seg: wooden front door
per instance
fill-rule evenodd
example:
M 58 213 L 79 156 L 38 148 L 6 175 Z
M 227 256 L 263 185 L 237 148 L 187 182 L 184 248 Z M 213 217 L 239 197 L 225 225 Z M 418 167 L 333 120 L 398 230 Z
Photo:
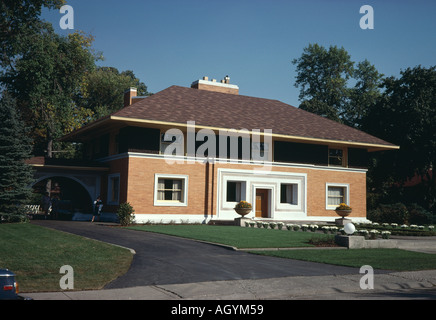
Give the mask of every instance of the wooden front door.
M 269 190 L 263 189 L 256 189 L 256 217 L 263 218 L 268 218 L 268 198 Z

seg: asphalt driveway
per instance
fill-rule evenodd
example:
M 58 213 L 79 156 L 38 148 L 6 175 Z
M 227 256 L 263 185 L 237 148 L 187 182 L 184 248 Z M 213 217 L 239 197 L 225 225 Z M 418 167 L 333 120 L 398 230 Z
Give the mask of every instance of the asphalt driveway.
M 176 284 L 213 281 L 260 279 L 301 276 L 315 276 L 359 274 L 359 268 L 344 267 L 264 256 L 260 256 L 181 238 L 139 231 L 130 230 L 96 223 L 63 221 L 33 220 L 33 224 L 55 229 L 98 240 L 130 248 L 136 251 L 131 267 L 127 273 L 107 285 L 105 289 L 125 288 L 140 286 Z

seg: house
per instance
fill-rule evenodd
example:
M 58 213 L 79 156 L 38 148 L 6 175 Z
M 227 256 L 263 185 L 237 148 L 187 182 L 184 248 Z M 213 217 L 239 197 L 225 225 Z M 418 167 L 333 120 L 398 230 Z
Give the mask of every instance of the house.
M 61 140 L 84 143 L 84 160 L 98 161 L 104 165 L 105 171 L 100 171 L 99 189 L 107 210 L 116 211 L 120 203 L 129 202 L 134 208 L 137 222 L 208 222 L 212 220 L 232 220 L 238 216 L 233 209 L 238 201 L 245 200 L 253 204 L 253 210 L 247 217 L 258 219 L 313 221 L 332 221 L 338 217 L 333 209 L 340 203 L 346 203 L 354 209 L 350 218 L 357 221 L 366 219 L 366 158 L 369 152 L 398 149 L 397 146 L 355 129 L 335 122 L 275 100 L 239 95 L 239 87 L 230 83 L 228 76 L 219 82 L 205 77 L 188 87 L 172 86 L 149 97 L 137 97 L 134 87 L 125 93 L 125 108 L 76 130 Z

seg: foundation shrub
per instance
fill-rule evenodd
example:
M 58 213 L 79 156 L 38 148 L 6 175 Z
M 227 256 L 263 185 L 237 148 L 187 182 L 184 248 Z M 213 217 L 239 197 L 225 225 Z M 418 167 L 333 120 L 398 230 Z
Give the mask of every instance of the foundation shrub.
M 122 203 L 119 208 L 117 212 L 117 214 L 119 221 L 122 226 L 127 226 L 133 223 L 135 218 L 134 213 L 135 210 L 133 208 L 129 203 Z

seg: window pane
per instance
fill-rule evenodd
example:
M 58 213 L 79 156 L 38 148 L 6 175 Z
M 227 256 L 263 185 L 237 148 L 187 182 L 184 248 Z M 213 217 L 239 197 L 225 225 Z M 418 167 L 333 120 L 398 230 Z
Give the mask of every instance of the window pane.
M 283 203 L 287 203 L 297 205 L 298 203 L 297 198 L 298 200 L 298 185 L 296 184 L 281 184 L 281 191 L 280 189 L 281 194 L 281 198 L 280 202 Z
M 287 196 L 286 189 L 287 189 L 285 184 L 281 184 L 281 193 L 280 202 L 283 203 L 287 203 Z
M 160 190 L 158 190 L 157 199 L 158 200 L 162 201 L 165 200 L 165 195 L 164 191 Z
M 158 185 L 157 200 L 174 201 L 182 201 L 182 194 L 183 184 L 182 180 L 164 179 L 159 179 L 158 181 Z
M 242 183 L 237 181 L 228 181 L 227 184 L 227 188 L 226 201 L 229 202 L 238 202 L 242 200 L 241 198 L 242 192 Z
M 236 192 L 237 187 L 236 186 L 237 182 L 233 182 L 229 181 L 227 183 L 227 201 L 230 202 L 236 202 L 237 197 Z
M 329 187 L 328 190 L 328 205 L 338 205 L 344 201 L 345 188 L 341 187 Z
M 181 198 L 181 191 L 174 191 L 172 194 L 172 200 L 175 201 L 179 201 L 183 200 Z
M 112 178 L 112 198 L 111 200 L 115 202 L 118 202 L 119 192 L 119 177 L 116 177 Z
M 329 165 L 331 165 L 342 166 L 343 162 L 343 150 L 341 149 L 329 149 Z

